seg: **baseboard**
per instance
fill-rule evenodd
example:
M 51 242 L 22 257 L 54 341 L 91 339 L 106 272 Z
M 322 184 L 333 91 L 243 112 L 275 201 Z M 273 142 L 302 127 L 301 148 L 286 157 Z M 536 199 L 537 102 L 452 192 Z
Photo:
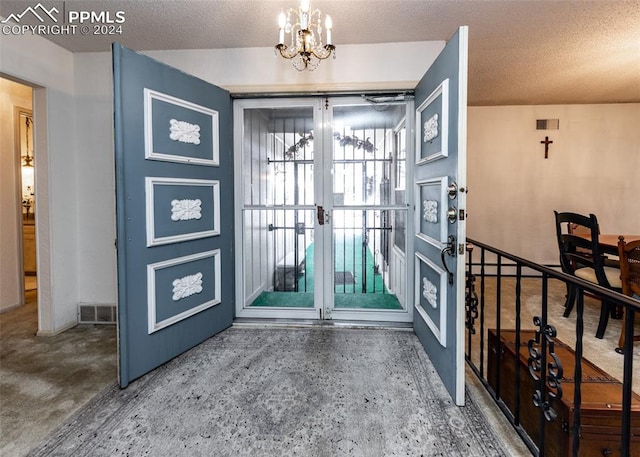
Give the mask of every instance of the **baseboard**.
M 44 330 L 38 330 L 36 334 L 37 336 L 46 337 L 50 337 L 55 336 L 65 331 L 75 327 L 78 325 L 77 321 L 73 321 L 68 323 L 61 327 L 52 331 Z
M 24 305 L 20 303 L 18 303 L 16 304 L 10 305 L 0 310 L 0 314 L 1 314 L 14 310 Z

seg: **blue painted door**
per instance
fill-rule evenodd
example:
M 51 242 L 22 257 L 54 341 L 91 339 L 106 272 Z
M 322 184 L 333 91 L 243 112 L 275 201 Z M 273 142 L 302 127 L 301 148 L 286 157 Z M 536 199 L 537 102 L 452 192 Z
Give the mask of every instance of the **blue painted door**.
M 464 404 L 464 294 L 466 179 L 466 111 L 468 28 L 462 26 L 447 44 L 415 89 L 416 144 L 414 174 L 415 203 L 414 270 L 414 329 L 439 374 L 456 404 Z
M 117 235 L 119 381 L 122 388 L 134 380 L 231 325 L 234 311 L 232 103 L 228 92 L 147 57 L 115 44 L 113 48 Z

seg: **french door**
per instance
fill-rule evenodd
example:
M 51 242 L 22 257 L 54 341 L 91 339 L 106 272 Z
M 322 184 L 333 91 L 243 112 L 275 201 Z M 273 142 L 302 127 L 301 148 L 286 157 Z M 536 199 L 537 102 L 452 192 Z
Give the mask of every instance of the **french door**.
M 411 321 L 411 307 L 407 306 L 406 281 L 407 276 L 405 226 L 407 215 L 405 183 L 407 113 L 412 113 L 407 102 L 383 103 L 355 98 L 312 98 L 307 99 L 255 100 L 235 101 L 235 120 L 236 168 L 237 225 L 242 233 L 242 245 L 237 256 L 237 316 L 254 317 Z
M 119 382 L 121 387 L 230 326 L 233 319 L 233 247 L 234 236 L 233 213 L 232 103 L 229 92 L 114 43 L 113 50 L 117 236 Z

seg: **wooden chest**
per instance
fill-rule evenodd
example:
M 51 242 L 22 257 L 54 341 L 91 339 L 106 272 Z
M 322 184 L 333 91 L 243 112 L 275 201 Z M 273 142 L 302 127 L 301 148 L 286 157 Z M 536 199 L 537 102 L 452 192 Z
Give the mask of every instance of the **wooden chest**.
M 623 456 L 620 450 L 622 414 L 622 384 L 592 363 L 583 358 L 581 392 L 581 429 L 579 457 Z M 561 400 L 554 400 L 552 405 L 558 416 L 554 422 L 545 422 L 545 456 L 550 457 L 572 456 L 573 438 L 574 386 L 575 352 L 560 340 L 554 339 L 554 350 L 561 362 L 563 369 L 563 377 L 561 383 L 563 394 Z M 515 384 L 516 377 L 515 346 L 516 334 L 515 330 L 500 330 L 500 345 L 495 330 L 488 330 L 488 348 L 489 346 L 487 377 L 489 383 L 514 415 L 517 402 Z M 535 330 L 521 330 L 518 367 L 520 379 L 519 411 L 521 425 L 537 446 L 540 440 L 540 409 L 533 404 L 534 381 L 529 372 L 528 366 L 529 352 L 527 345 L 528 341 L 535 338 Z M 631 456 L 640 456 L 640 396 L 633 392 L 631 419 Z M 498 373 L 496 377 L 496 362 L 498 362 Z

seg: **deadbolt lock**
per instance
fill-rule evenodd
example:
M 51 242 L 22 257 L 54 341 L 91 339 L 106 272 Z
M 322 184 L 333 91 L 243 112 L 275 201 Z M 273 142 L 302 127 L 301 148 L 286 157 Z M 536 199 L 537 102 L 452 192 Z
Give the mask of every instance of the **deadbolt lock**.
M 447 191 L 448 195 L 451 200 L 455 199 L 457 198 L 458 188 L 458 187 L 456 182 L 453 182 L 448 186 Z
M 457 208 L 452 206 L 453 207 L 449 207 L 447 211 L 447 217 L 450 223 L 455 223 L 458 217 L 458 215 Z

